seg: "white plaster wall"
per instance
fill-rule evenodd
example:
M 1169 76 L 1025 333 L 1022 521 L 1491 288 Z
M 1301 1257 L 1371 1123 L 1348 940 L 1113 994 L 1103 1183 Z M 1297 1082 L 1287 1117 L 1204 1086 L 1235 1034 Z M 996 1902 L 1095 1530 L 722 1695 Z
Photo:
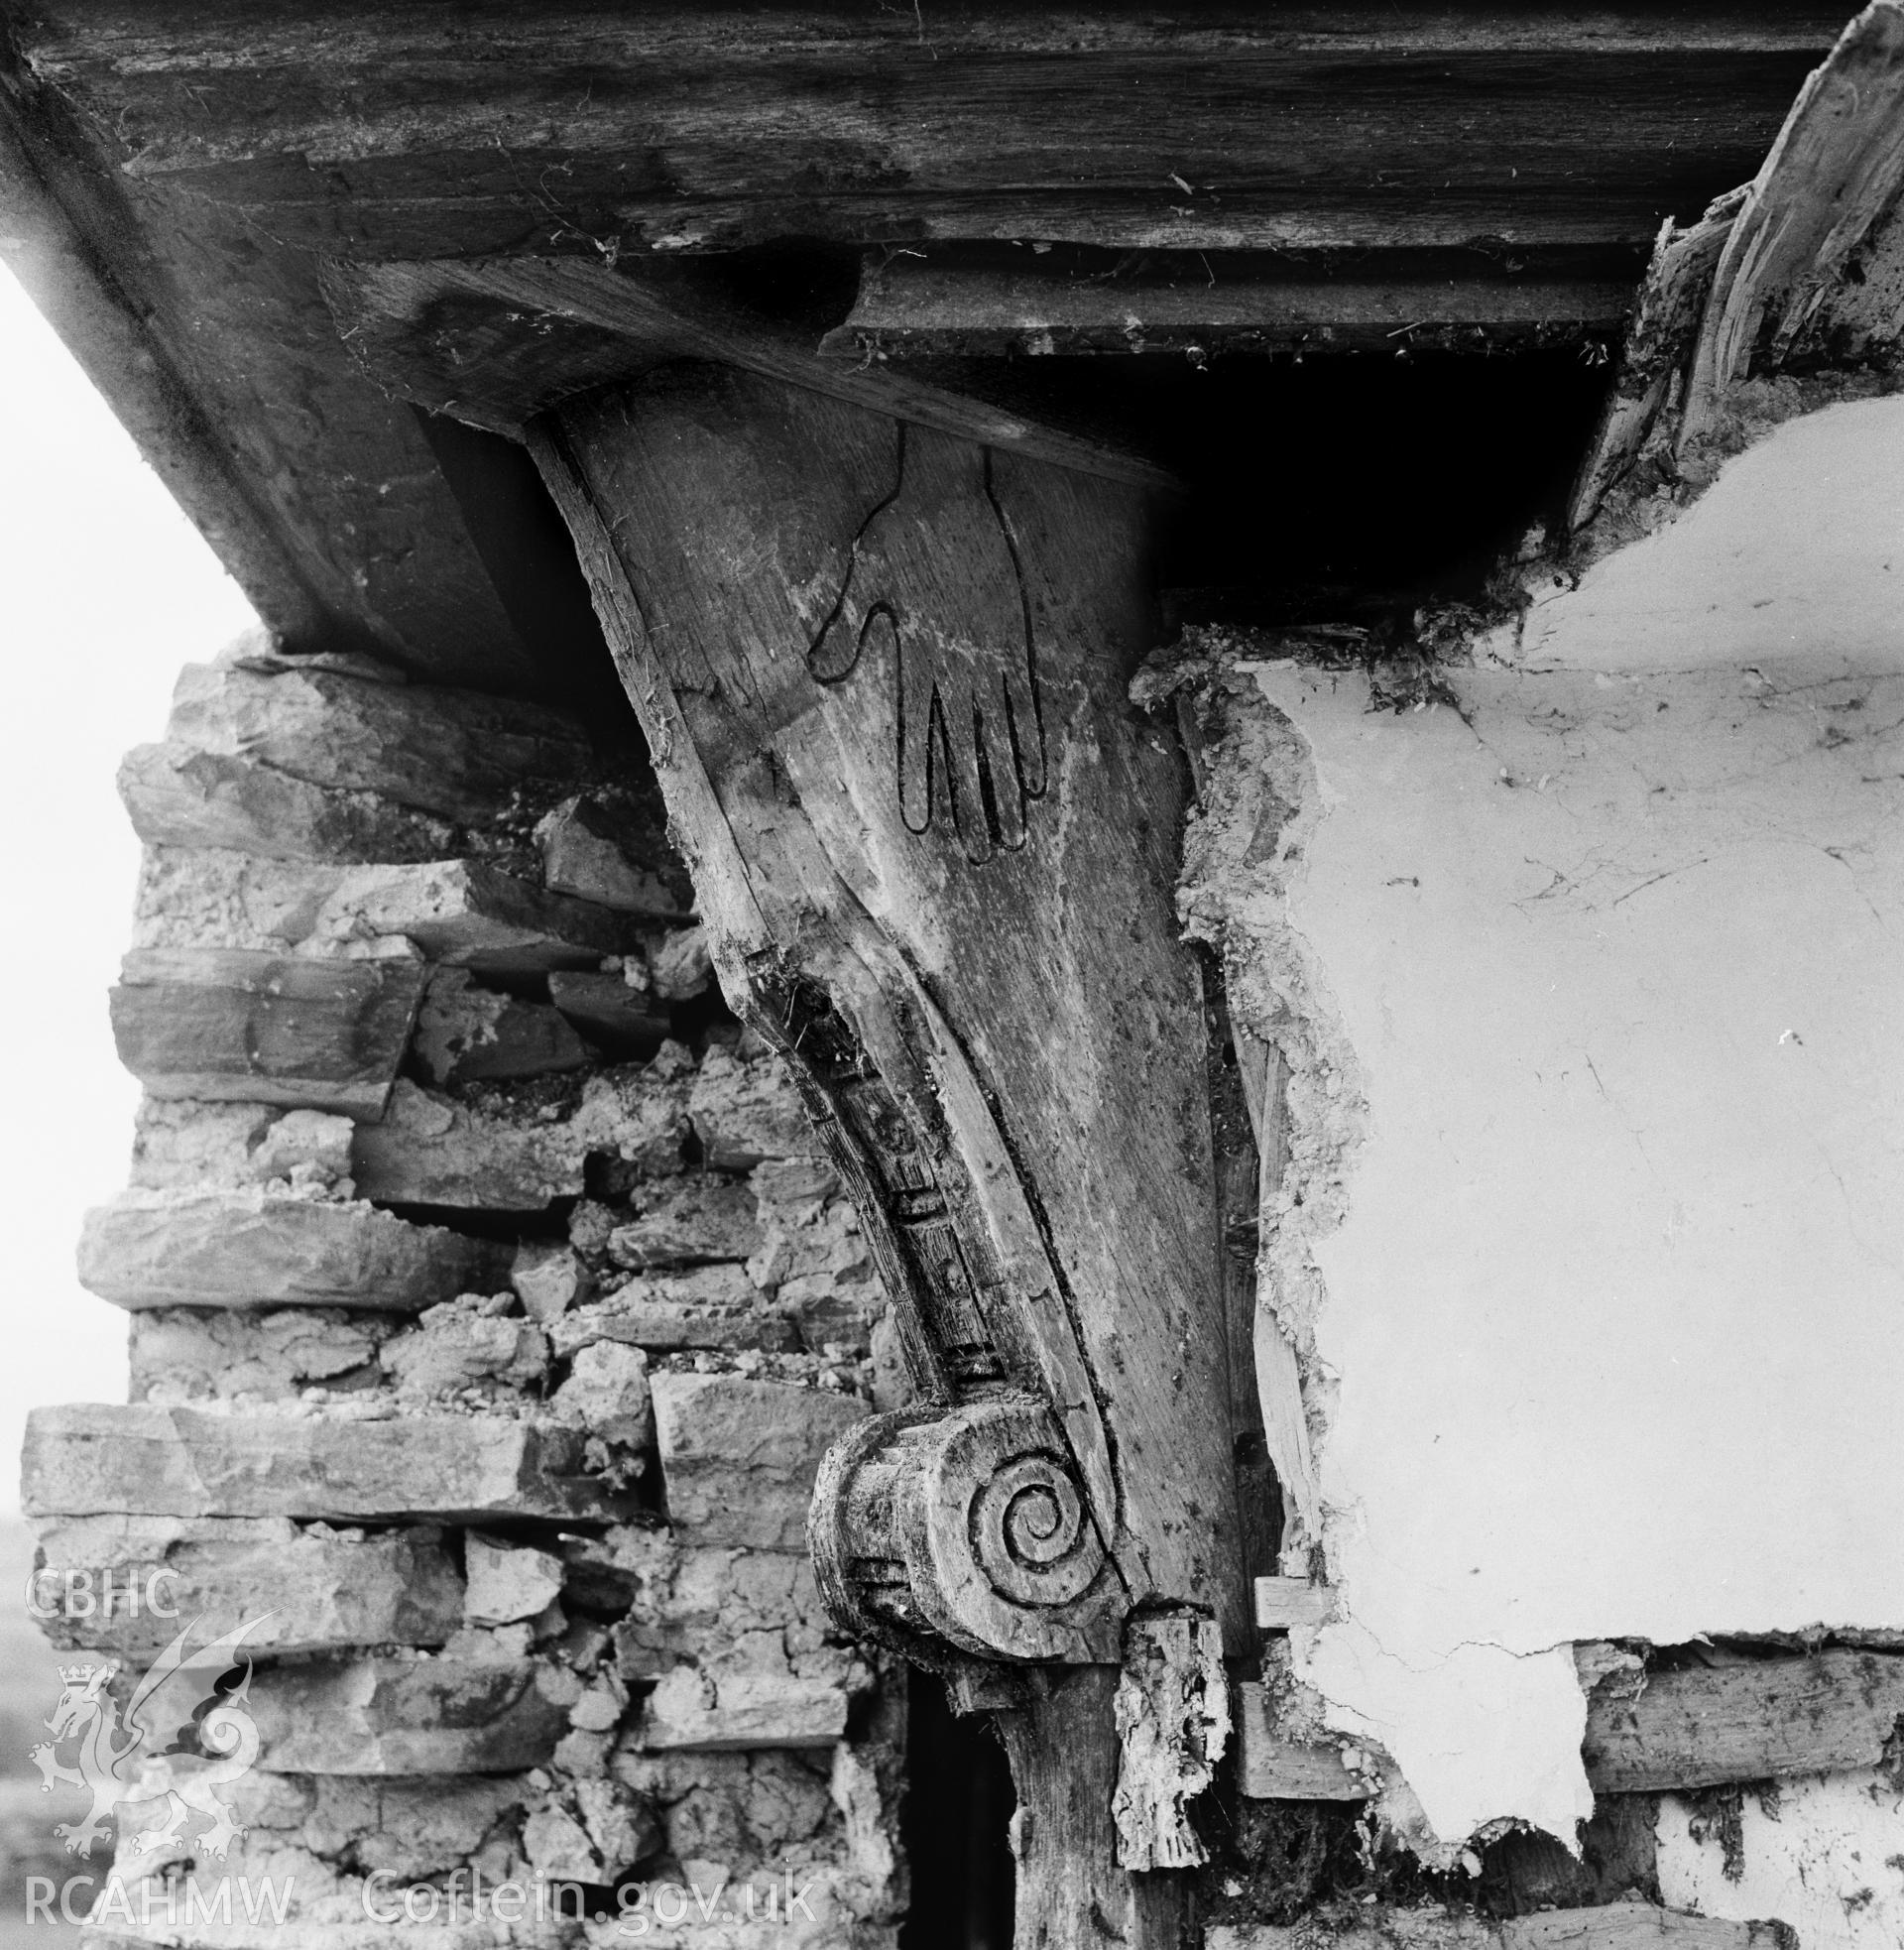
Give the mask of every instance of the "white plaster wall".
M 1583 1711 L 1566 1646 L 1575 1640 L 1904 1623 L 1904 401 L 1835 409 L 1744 455 L 1693 513 L 1541 608 L 1524 668 L 1451 672 L 1462 708 L 1371 714 L 1361 676 L 1258 666 L 1260 692 L 1299 726 L 1313 757 L 1322 807 L 1288 883 L 1288 919 L 1365 1073 L 1369 1133 L 1349 1163 L 1347 1219 L 1315 1247 L 1326 1289 L 1316 1348 L 1340 1387 L 1320 1456 L 1332 1568 L 1349 1616 L 1295 1645 L 1338 1724 L 1385 1744 L 1444 1842 L 1510 1815 L 1571 1835 L 1590 1801 L 1578 1758 Z
M 1873 1771 L 1788 1781 L 1768 1800 L 1747 1792 L 1741 1807 L 1742 1858 L 1737 1882 L 1726 1876 L 1724 1851 L 1717 1839 L 1693 1840 L 1687 1804 L 1669 1796 L 1662 1804 L 1656 1832 L 1662 1897 L 1668 1905 L 1734 1920 L 1776 1917 L 1795 1926 L 1803 1950 L 1827 1950 L 1842 1944 L 1857 1950 L 1893 1950 L 1904 1941 L 1904 1795 L 1895 1781 Z

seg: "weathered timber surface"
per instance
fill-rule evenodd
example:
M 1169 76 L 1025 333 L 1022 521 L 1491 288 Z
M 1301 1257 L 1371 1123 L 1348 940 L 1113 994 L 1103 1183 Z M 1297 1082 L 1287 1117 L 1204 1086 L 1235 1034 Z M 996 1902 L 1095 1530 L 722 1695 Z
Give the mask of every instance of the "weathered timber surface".
M 1120 1757 L 1113 1707 L 1120 1675 L 1114 1666 L 1045 1667 L 1034 1675 L 1029 1704 L 997 1714 L 997 1724 L 1009 1758 L 1018 1805 L 1012 1828 L 1016 1864 L 1013 1950 L 1070 1950 L 1071 1946 L 1120 1942 L 1134 1950 L 1177 1950 L 1188 1924 L 1189 1881 L 1181 1870 L 1134 1874 L 1118 1865 L 1113 1807 Z
M 862 1212 L 923 1395 L 942 1403 L 1010 1379 L 1052 1403 L 1087 1509 L 1131 1595 L 1214 1604 L 1240 1650 L 1248 1642 L 1228 1417 L 1206 1411 L 1227 1397 L 1202 1010 L 1197 965 L 1176 942 L 1170 891 L 1184 788 L 1180 755 L 1129 712 L 1124 686 L 1153 636 L 1144 494 L 741 374 L 679 366 L 626 391 L 565 411 L 538 452 L 580 548 L 662 778 L 730 1000 L 788 1053 Z
M 135 1195 L 87 1212 L 78 1257 L 79 1278 L 88 1290 L 127 1308 L 178 1306 L 347 1305 L 410 1313 L 468 1291 L 494 1291 L 507 1285 L 511 1254 L 508 1246 L 434 1226 L 416 1225 L 365 1203 L 279 1196 L 260 1190 L 152 1198 Z
M 906 418 L 920 425 L 1113 478 L 1163 485 L 1169 477 L 1138 456 L 867 362 L 855 365 L 819 357 L 806 340 L 755 320 L 693 282 L 691 267 L 664 262 L 622 271 L 570 259 L 496 258 L 470 261 L 334 265 L 325 272 L 324 287 L 341 330 L 374 377 L 424 406 L 491 430 L 515 434 L 540 410 L 608 380 L 627 379 L 678 358 L 706 359 Z
M 1673 488 L 1687 475 L 1708 479 L 1712 465 L 1748 438 L 1731 424 L 1745 382 L 1791 370 L 1897 366 L 1904 320 L 1904 6 L 1877 0 L 1852 20 L 1800 91 L 1753 179 L 1710 206 L 1699 221 L 1663 225 L 1641 288 L 1612 393 L 1570 499 L 1568 523 L 1576 531 L 1590 522 L 1610 489 L 1652 449 L 1659 458 L 1651 486 Z
M 1347 1767 L 1338 1743 L 1328 1742 L 1314 1745 L 1288 1740 L 1272 1722 L 1268 1690 L 1258 1681 L 1241 1681 L 1236 1688 L 1237 1774 L 1238 1792 L 1249 1798 L 1271 1800 L 1362 1800 L 1373 1793 L 1370 1785 Z
M 1878 1764 L 1904 1716 L 1904 1655 L 1835 1649 L 1814 1655 L 1652 1673 L 1636 1699 L 1610 1697 L 1604 1690 L 1591 1697 L 1584 1753 L 1590 1779 L 1599 1792 L 1629 1792 L 1685 1788 L 1865 1767 Z
M 1800 350 L 1859 357 L 1874 349 L 1873 338 L 1894 351 L 1901 331 L 1896 303 L 1904 278 L 1904 233 L 1896 227 L 1895 210 L 1904 176 L 1904 7 L 1880 0 L 1859 14 L 1800 93 L 1724 241 L 1695 356 L 1681 442 L 1706 431 L 1726 391 L 1753 370 L 1772 370 Z M 1889 217 L 1889 250 L 1869 251 L 1871 233 Z M 1842 299 L 1849 299 L 1848 332 L 1837 314 Z
M 1401 1941 L 1425 1950 L 1781 1950 L 1790 1938 L 1778 1923 L 1711 1918 L 1637 1902 L 1619 1902 L 1598 1907 L 1566 1909 L 1490 1923 L 1474 1916 L 1421 1909 L 1394 1911 L 1372 1909 L 1357 1922 L 1337 1925 L 1308 1920 L 1296 1925 L 1221 1925 L 1205 1936 L 1206 1950 L 1382 1950 Z
M 239 210 L 156 195 L 121 169 L 126 154 L 73 96 L 41 77 L 13 12 L 0 30 L 0 234 L 17 243 L 7 257 L 269 624 L 298 647 L 376 650 L 416 671 L 498 688 L 557 688 L 564 671 L 537 668 L 535 626 L 526 639 L 493 584 L 424 435 L 403 403 L 382 398 L 329 329 L 309 253 L 277 247 Z
M 1547 10 L 1206 9 L 1172 20 L 1115 6 L 1081 17 L 993 8 L 934 18 L 821 7 L 627 9 L 601 5 L 459 10 L 454 23 L 421 9 L 329 4 L 264 17 L 229 4 L 109 6 L 102 0 L 63 0 L 18 30 L 24 54 L 148 194 L 243 214 L 272 237 L 358 258 L 457 256 L 570 243 L 631 250 L 720 248 L 785 235 L 858 240 L 998 235 L 1191 249 L 1471 239 L 1646 241 L 1664 214 L 1693 211 L 1754 170 L 1793 93 L 1843 23 L 1842 7 L 1755 15 L 1684 8 L 1591 16 Z
M 580 1680 L 560 1666 L 526 1660 L 467 1661 L 445 1657 L 414 1660 L 387 1657 L 356 1660 L 332 1659 L 258 1671 L 253 1675 L 250 1698 L 262 1745 L 257 1766 L 269 1773 L 420 1775 L 515 1770 L 546 1763 L 567 1725 L 568 1709 L 581 1694 Z
M 436 1417 L 372 1422 L 219 1414 L 184 1408 L 78 1404 L 33 1410 L 23 1457 L 23 1506 L 29 1516 L 272 1517 L 350 1523 L 407 1517 L 512 1516 L 574 1520 L 608 1516 L 613 1510 L 595 1483 L 579 1475 L 580 1431 L 495 1419 Z
M 375 1120 L 386 1110 L 423 991 L 422 965 L 401 959 L 315 961 L 256 951 L 205 949 L 135 952 L 127 957 L 109 1003 L 119 1059 L 156 1097 L 302 1106 Z
M 1531 269 L 1518 254 L 1509 274 L 1498 252 L 1304 254 L 1299 271 L 1283 258 L 1230 252 L 1213 263 L 1207 253 L 1147 253 L 1136 267 L 1109 252 L 943 246 L 868 254 L 852 313 L 821 341 L 824 353 L 851 360 L 1071 354 L 1166 354 L 1204 358 L 1220 354 L 1433 347 L 1550 341 L 1617 328 L 1630 310 L 1637 265 L 1626 252 L 1543 253 Z
M 1836 1650 L 1798 1658 L 1777 1658 L 1652 1673 L 1635 1699 L 1603 1689 L 1590 1695 L 1582 1760 L 1597 1795 L 1630 1795 L 1854 1769 L 1878 1765 L 1904 1718 L 1904 1654 Z M 1283 1738 L 1270 1719 L 1268 1694 L 1262 1686 L 1247 1681 L 1238 1687 L 1239 1788 L 1246 1796 L 1267 1799 L 1362 1799 L 1373 1789 L 1346 1767 L 1335 1745 L 1303 1746 Z

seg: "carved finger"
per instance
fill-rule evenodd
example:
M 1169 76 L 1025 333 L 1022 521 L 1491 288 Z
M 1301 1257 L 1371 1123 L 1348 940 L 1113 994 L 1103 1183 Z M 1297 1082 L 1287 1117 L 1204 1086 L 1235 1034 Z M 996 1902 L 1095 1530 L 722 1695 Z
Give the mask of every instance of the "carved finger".
M 949 772 L 943 712 L 938 702 L 934 662 L 914 633 L 898 633 L 892 613 L 882 610 L 868 629 L 883 625 L 896 644 L 899 789 L 902 818 L 909 831 L 922 835 L 932 823 L 935 812 L 949 825 L 947 791 Z
M 1006 722 L 1010 742 L 1012 748 L 1023 799 L 1028 800 L 1043 796 L 1046 785 L 1044 737 L 1032 650 L 1027 642 L 1022 660 L 1005 670 L 1002 679 L 1007 713 Z
M 952 765 L 949 780 L 959 840 L 968 859 L 977 865 L 990 857 L 994 849 L 993 823 L 981 774 L 981 756 L 986 736 L 984 715 L 970 686 L 962 682 L 941 685 L 937 696 L 945 714 Z
M 999 679 L 980 695 L 973 734 L 979 762 L 990 786 L 991 834 L 1006 849 L 1016 850 L 1025 839 L 1024 794 L 1012 733 L 1007 680 Z
M 864 578 L 862 561 L 856 547 L 836 606 L 807 651 L 807 667 L 815 680 L 825 683 L 838 682 L 851 672 L 859 661 L 871 625 L 883 612 L 875 610 L 870 618 L 861 594 Z

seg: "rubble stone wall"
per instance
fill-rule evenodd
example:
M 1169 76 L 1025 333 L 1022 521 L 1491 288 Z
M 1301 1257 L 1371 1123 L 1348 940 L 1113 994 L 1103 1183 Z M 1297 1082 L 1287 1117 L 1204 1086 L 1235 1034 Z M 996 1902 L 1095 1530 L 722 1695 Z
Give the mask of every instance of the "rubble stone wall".
M 41 1409 L 27 1439 L 25 1495 L 52 1589 L 122 1595 L 49 1628 L 87 1666 L 113 1655 L 119 1712 L 182 1625 L 254 1661 L 236 1705 L 252 1730 L 219 1762 L 208 1674 L 178 1673 L 145 1703 L 118 1812 L 116 1870 L 93 1911 L 94 1942 L 496 1944 L 663 1940 L 718 1946 L 890 1945 L 905 1893 L 895 1838 L 903 1718 L 893 1672 L 828 1628 L 803 1549 L 804 1511 L 821 1451 L 886 1395 L 873 1356 L 886 1303 L 852 1211 L 779 1064 L 725 1014 L 655 803 L 574 719 L 528 705 L 412 684 L 361 658 L 287 658 L 259 637 L 181 677 L 167 738 L 127 759 L 121 790 L 146 850 L 132 946 L 112 1007 L 120 1055 L 145 1084 L 127 1191 L 88 1219 L 79 1257 L 86 1285 L 131 1311 L 131 1402 Z M 176 1619 L 123 1601 L 133 1586 L 165 1593 Z M 163 1752 L 196 1710 L 201 1754 Z M 77 1867 L 104 1876 L 105 1834 Z

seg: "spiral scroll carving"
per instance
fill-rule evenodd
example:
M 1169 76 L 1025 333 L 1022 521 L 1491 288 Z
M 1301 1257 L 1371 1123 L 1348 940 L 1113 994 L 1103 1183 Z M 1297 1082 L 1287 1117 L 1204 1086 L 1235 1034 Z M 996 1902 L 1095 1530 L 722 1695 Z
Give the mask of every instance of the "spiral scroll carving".
M 971 1404 L 942 1415 L 907 1413 L 881 1416 L 859 1428 L 829 1454 L 816 1489 L 810 1536 L 821 1587 L 836 1618 L 853 1632 L 880 1637 L 930 1662 L 935 1647 L 990 1659 L 1092 1661 L 1116 1658 L 1123 1593 L 1050 1411 L 1031 1400 L 1007 1399 Z

